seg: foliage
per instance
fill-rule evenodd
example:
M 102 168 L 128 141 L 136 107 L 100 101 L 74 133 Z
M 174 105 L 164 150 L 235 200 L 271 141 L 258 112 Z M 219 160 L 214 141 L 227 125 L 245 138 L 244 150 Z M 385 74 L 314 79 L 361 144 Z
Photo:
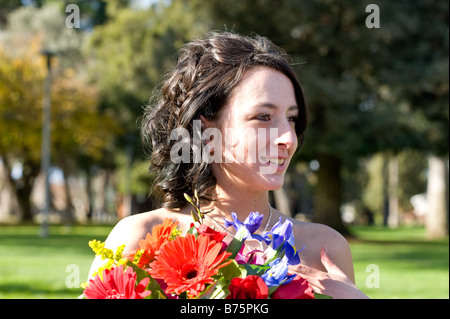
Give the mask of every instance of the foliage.
M 448 107 L 444 106 L 448 98 L 448 26 L 448 3 L 441 2 L 437 7 L 433 2 L 419 1 L 391 2 L 380 5 L 381 29 L 370 29 L 365 26 L 367 1 L 346 0 L 337 2 L 328 0 L 314 1 L 282 1 L 261 0 L 256 2 L 211 0 L 211 10 L 216 26 L 225 25 L 239 33 L 248 34 L 254 32 L 267 36 L 293 56 L 299 78 L 303 85 L 310 110 L 309 127 L 303 156 L 313 156 L 317 152 L 333 154 L 343 159 L 350 159 L 389 149 L 397 150 L 407 147 L 430 148 L 433 141 L 448 141 L 447 129 L 437 133 L 430 121 L 436 120 L 439 128 L 448 120 Z M 428 133 L 427 146 L 420 136 L 425 130 L 434 130 Z
M 148 162 L 144 160 L 145 155 L 142 150 L 141 140 L 138 135 L 139 120 L 142 114 L 143 106 L 152 99 L 152 95 L 164 74 L 168 72 L 174 62 L 176 51 L 186 42 L 207 32 L 206 23 L 210 20 L 199 18 L 199 10 L 195 10 L 189 1 L 158 2 L 146 9 L 134 9 L 121 0 L 108 0 L 106 9 L 107 13 L 107 20 L 104 24 L 96 26 L 86 46 L 83 51 L 88 61 L 87 70 L 90 82 L 99 89 L 100 109 L 109 109 L 123 129 L 123 133 L 115 137 L 116 152 L 114 159 L 118 174 L 117 185 L 119 192 L 126 193 L 130 191 L 134 194 L 148 195 L 152 177 L 148 175 Z M 131 170 L 131 182 L 127 176 Z
M 0 138 L 0 154 L 9 170 L 14 162 L 23 163 L 23 179 L 17 183 L 11 179 L 23 211 L 24 219 L 31 219 L 29 197 L 35 177 L 39 172 L 42 119 L 43 82 L 47 72 L 45 61 L 39 51 L 44 47 L 53 48 L 57 54 L 52 63 L 53 69 L 51 97 L 52 103 L 52 160 L 63 168 L 80 167 L 81 161 L 98 162 L 104 158 L 105 154 L 112 146 L 113 138 L 120 130 L 113 116 L 106 111 L 99 114 L 98 109 L 99 102 L 97 90 L 84 82 L 82 74 L 78 73 L 75 68 L 79 61 L 72 58 L 80 54 L 64 54 L 76 50 L 74 46 L 79 45 L 79 38 L 76 34 L 71 38 L 69 33 L 63 33 L 62 37 L 56 33 L 47 33 L 46 28 L 58 26 L 61 30 L 64 20 L 53 7 L 46 7 L 39 10 L 31 8 L 24 8 L 11 15 L 10 23 L 0 48 L 0 107 L 2 134 Z M 33 20 L 28 18 L 33 14 Z
M 399 211 L 404 212 L 412 211 L 413 207 L 410 200 L 412 196 L 425 193 L 427 188 L 426 163 L 426 155 L 416 150 L 406 149 L 395 155 L 383 152 L 377 153 L 359 160 L 358 165 L 350 166 L 345 167 L 343 171 L 344 181 L 344 202 L 352 202 L 356 207 L 358 213 L 364 213 L 364 210 L 368 209 L 376 215 L 382 215 L 384 210 L 383 204 L 384 196 L 384 179 L 388 178 L 386 168 L 389 158 L 395 158 L 398 162 L 398 177 L 399 185 L 395 191 L 399 201 Z
M 61 78 L 55 85 L 54 104 L 56 113 L 58 96 L 70 96 L 54 123 L 54 132 L 71 130 L 78 126 L 73 118 L 87 126 L 74 134 L 59 134 L 53 137 L 56 148 L 67 150 L 53 155 L 56 162 L 69 163 L 69 167 L 90 166 L 101 160 L 103 166 L 119 166 L 120 175 L 127 175 L 127 167 L 133 167 L 133 193 L 148 193 L 148 178 L 143 159 L 137 127 L 143 104 L 147 103 L 162 77 L 173 65 L 176 50 L 185 43 L 210 31 L 227 29 L 243 34 L 257 33 L 268 37 L 287 51 L 293 58 L 293 63 L 304 89 L 310 112 L 305 144 L 295 161 L 306 161 L 322 158 L 321 168 L 329 167 L 333 174 L 320 179 L 316 189 L 316 211 L 324 201 L 334 197 L 332 213 L 338 217 L 341 201 L 359 197 L 362 192 L 347 187 L 364 188 L 369 180 L 362 172 L 358 177 L 352 174 L 359 166 L 361 160 L 379 152 L 416 152 L 448 156 L 448 3 L 414 0 L 379 3 L 381 23 L 380 29 L 370 29 L 365 26 L 366 6 L 372 1 L 346 0 L 341 1 L 323 0 L 262 0 L 252 1 L 230 0 L 190 0 L 156 1 L 146 9 L 131 7 L 128 0 L 95 0 L 78 2 L 87 27 L 81 31 L 64 27 L 64 2 L 57 0 L 33 0 L 37 7 L 23 6 L 20 1 L 0 0 L 3 53 L 16 58 L 38 53 L 40 44 L 59 52 L 55 75 Z M 39 69 L 23 75 L 25 92 L 21 94 L 16 81 L 15 93 L 8 93 L 8 103 L 21 98 L 21 105 L 14 108 L 35 119 L 40 118 L 42 82 L 45 75 L 42 60 Z M 3 145 L 13 145 L 16 140 L 23 139 L 34 162 L 39 158 L 40 132 L 38 121 L 28 122 L 25 127 L 12 117 L 9 107 L 7 128 L 9 133 L 1 137 Z M 330 179 L 338 182 L 332 194 L 320 194 L 326 187 L 320 184 Z M 421 176 L 419 182 L 400 181 L 400 186 L 406 189 L 411 185 L 423 185 Z M 80 91 L 86 92 L 83 96 L 85 107 L 77 107 Z M 121 176 L 118 180 L 120 192 L 127 189 Z M 404 207 L 412 190 L 404 191 Z M 26 107 L 34 103 L 38 107 L 31 109 Z M 12 125 L 22 125 L 19 131 Z M 346 187 L 339 187 L 341 179 Z
M 247 34 L 254 32 L 268 37 L 283 48 L 291 55 L 304 90 L 310 113 L 304 146 L 300 155 L 295 158 L 299 161 L 318 159 L 322 168 L 318 171 L 319 180 L 315 190 L 315 216 L 322 216 L 317 220 L 345 232 L 339 221 L 339 208 L 344 198 L 341 182 L 346 170 L 357 167 L 359 158 L 386 151 L 397 153 L 404 149 L 448 155 L 448 3 L 427 1 L 396 1 L 379 4 L 381 24 L 379 29 L 368 29 L 364 23 L 368 15 L 364 10 L 371 1 L 348 0 L 290 1 L 262 0 L 256 1 L 214 0 L 208 2 L 215 28 L 220 28 L 224 25 L 238 33 Z
M 205 31 L 186 2 L 182 1 L 174 1 L 167 5 L 159 4 L 146 10 L 137 10 L 127 7 L 114 7 L 111 11 L 108 5 L 109 18 L 108 22 L 96 28 L 91 37 L 86 52 L 89 57 L 89 72 L 91 80 L 99 86 L 102 101 L 102 105 L 111 107 L 115 110 L 117 117 L 127 129 L 127 133 L 136 134 L 136 119 L 142 115 L 142 106 L 146 104 L 160 79 L 171 67 L 175 53 L 182 45 Z M 114 3 L 118 1 L 109 1 L 107 4 Z
M 0 46 L 0 105 L 2 133 L 0 137 L 0 148 L 2 151 L 2 156 L 6 151 L 15 157 L 22 156 L 27 156 L 33 161 L 38 162 L 40 155 L 39 149 L 34 146 L 40 144 L 40 122 L 35 120 L 41 118 L 42 108 L 43 81 L 45 76 L 45 69 L 44 60 L 40 60 L 38 56 L 36 56 L 38 44 L 33 42 L 29 55 L 23 58 L 11 58 L 4 52 L 4 48 Z M 27 155 L 23 154 L 26 151 Z
M 8 22 L 2 34 L 1 42 L 4 47 L 8 49 L 9 55 L 16 56 L 25 56 L 29 53 L 29 44 L 33 42 L 35 38 L 40 38 L 40 47 L 36 50 L 41 50 L 45 49 L 55 53 L 58 57 L 60 67 L 60 72 L 64 72 L 66 68 L 70 67 L 78 70 L 82 60 L 80 48 L 85 40 L 85 35 L 65 26 L 65 12 L 58 6 L 62 3 L 52 3 L 41 8 L 27 7 L 21 7 L 11 13 L 8 17 Z
M 383 32 L 377 34 L 375 40 L 379 47 L 379 51 L 375 57 L 376 74 L 379 84 L 378 95 L 381 101 L 385 101 L 389 109 L 396 108 L 402 117 L 408 121 L 413 129 L 415 144 L 409 144 L 420 150 L 424 150 L 437 155 L 448 155 L 449 87 L 449 36 L 448 32 L 449 18 L 448 14 L 449 4 L 445 2 L 423 1 L 409 1 L 409 3 L 394 2 L 381 6 L 381 10 L 385 11 Z M 405 143 L 397 143 L 393 140 L 394 147 L 404 147 Z M 403 140 L 412 137 L 402 136 Z

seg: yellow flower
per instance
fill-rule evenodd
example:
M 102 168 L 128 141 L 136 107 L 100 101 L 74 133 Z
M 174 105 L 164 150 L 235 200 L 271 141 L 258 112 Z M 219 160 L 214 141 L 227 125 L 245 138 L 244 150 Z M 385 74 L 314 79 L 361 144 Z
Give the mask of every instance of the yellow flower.
M 180 229 L 176 226 L 175 226 L 172 231 L 170 236 L 170 240 L 172 240 L 181 235 L 182 234 L 182 230 Z
M 128 259 L 123 258 L 123 252 L 125 248 L 125 244 L 121 245 L 122 246 L 117 247 L 115 252 L 111 249 L 105 247 L 105 243 L 94 239 L 94 240 L 89 241 L 89 245 L 93 251 L 97 255 L 95 256 L 100 256 L 103 260 L 107 260 L 104 265 L 100 267 L 93 273 L 93 277 L 94 276 L 99 273 L 100 277 L 105 269 L 110 269 L 116 265 L 124 265 L 124 266 L 128 263 Z

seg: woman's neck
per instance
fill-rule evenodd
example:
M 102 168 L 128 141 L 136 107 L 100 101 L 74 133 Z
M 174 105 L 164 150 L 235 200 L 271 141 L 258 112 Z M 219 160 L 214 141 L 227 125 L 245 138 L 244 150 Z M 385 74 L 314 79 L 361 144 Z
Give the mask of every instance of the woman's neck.
M 235 212 L 239 220 L 244 221 L 251 212 L 258 212 L 264 215 L 264 218 L 261 224 L 266 225 L 270 210 L 269 204 L 268 191 L 265 191 L 256 193 L 241 189 L 237 187 L 224 187 L 220 185 L 216 185 L 216 191 L 217 199 L 201 209 L 205 211 L 213 210 L 210 214 L 210 216 L 218 220 L 222 220 L 222 216 L 228 220 L 231 220 L 231 213 Z

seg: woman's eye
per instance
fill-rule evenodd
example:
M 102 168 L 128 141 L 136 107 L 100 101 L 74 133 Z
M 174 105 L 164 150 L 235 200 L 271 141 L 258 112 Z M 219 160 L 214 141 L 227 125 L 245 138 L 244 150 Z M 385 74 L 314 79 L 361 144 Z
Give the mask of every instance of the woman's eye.
M 263 114 L 256 117 L 256 119 L 263 121 L 270 121 L 271 117 L 270 119 L 270 115 L 266 114 Z
M 297 123 L 296 122 L 298 118 L 297 116 L 290 116 L 289 118 L 288 116 L 288 121 L 293 123 Z

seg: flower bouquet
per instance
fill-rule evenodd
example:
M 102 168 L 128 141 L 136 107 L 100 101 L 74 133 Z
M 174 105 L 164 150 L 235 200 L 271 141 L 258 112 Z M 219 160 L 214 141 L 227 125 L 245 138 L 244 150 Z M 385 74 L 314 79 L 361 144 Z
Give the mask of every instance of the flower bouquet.
M 206 214 L 199 209 L 198 197 L 195 193 L 194 200 L 185 194 L 186 199 L 196 208 L 191 214 L 198 227 L 193 223 L 184 237 L 178 226 L 178 222 L 166 218 L 162 224 L 157 225 L 139 243 L 139 248 L 130 255 L 123 255 L 124 244 L 115 251 L 105 248 L 105 244 L 94 239 L 88 243 L 95 253 L 107 261 L 84 286 L 84 291 L 82 297 L 92 299 L 116 298 L 137 299 L 194 299 L 314 299 L 315 295 L 312 288 L 307 281 L 298 275 L 288 273 L 288 266 L 300 263 L 299 253 L 294 244 L 293 225 L 287 218 L 283 223 L 281 218 L 269 231 L 264 231 L 261 235 L 255 234 L 261 225 L 263 215 L 253 211 L 244 222 L 238 220 L 234 212 L 232 216 L 233 220 L 224 222 L 226 227 L 232 226 L 237 230 L 231 242 L 225 242 L 226 233 L 215 230 L 202 223 Z M 251 241 L 256 241 L 261 248 L 246 252 L 245 246 Z M 263 250 L 263 242 L 267 244 L 267 248 Z

